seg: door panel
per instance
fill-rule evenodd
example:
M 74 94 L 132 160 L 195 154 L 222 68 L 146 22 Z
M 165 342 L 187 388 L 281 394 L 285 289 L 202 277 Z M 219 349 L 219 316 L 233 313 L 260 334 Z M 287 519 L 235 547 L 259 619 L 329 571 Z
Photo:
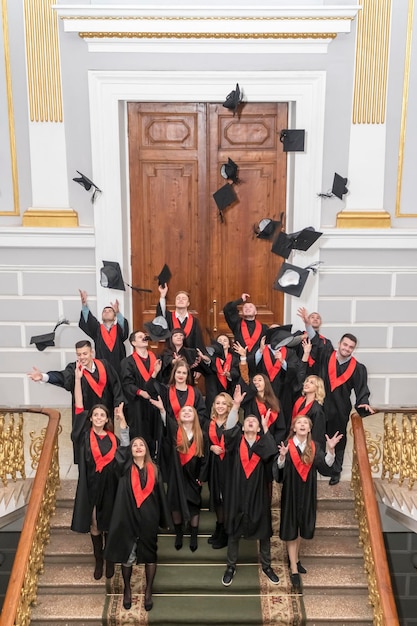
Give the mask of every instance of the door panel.
M 155 278 L 166 262 L 173 273 L 169 288 L 168 303 L 172 305 L 176 291 L 184 289 L 190 292 L 192 310 L 198 315 L 202 328 L 207 330 L 207 337 L 227 330 L 221 310 L 226 301 L 238 298 L 242 292 L 248 292 L 258 308 L 259 319 L 267 324 L 282 321 L 283 297 L 271 287 L 282 260 L 270 252 L 272 243 L 255 238 L 252 226 L 266 216 L 277 220 L 285 208 L 286 176 L 286 156 L 279 141 L 279 131 L 287 126 L 287 104 L 278 103 L 246 104 L 239 119 L 221 105 L 199 103 L 130 103 L 128 107 L 132 269 L 132 285 L 153 288 L 153 294 L 140 294 L 133 292 L 134 326 L 141 329 L 143 322 L 153 318 L 159 295 Z M 239 184 L 234 186 L 239 201 L 225 210 L 222 224 L 212 194 L 226 182 L 220 175 L 220 167 L 230 156 L 239 166 Z

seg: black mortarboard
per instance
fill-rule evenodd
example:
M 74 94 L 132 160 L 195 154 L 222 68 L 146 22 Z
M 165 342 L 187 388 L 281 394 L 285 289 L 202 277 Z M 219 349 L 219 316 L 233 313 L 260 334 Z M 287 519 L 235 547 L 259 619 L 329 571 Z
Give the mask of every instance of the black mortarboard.
M 281 326 L 275 327 L 268 329 L 266 336 L 266 343 L 270 344 L 274 350 L 285 346 L 290 347 L 294 347 L 299 344 L 302 340 L 302 336 L 296 336 L 292 332 L 292 325 L 285 325 Z
M 172 276 L 171 272 L 167 264 L 164 264 L 164 265 L 161 271 L 157 277 L 158 285 L 163 285 L 167 284 Z
M 281 130 L 280 136 L 280 140 L 283 144 L 283 148 L 284 152 L 303 152 L 304 150 L 305 130 L 289 129 Z
M 287 259 L 293 249 L 303 251 L 307 251 L 322 234 L 321 232 L 317 231 L 312 227 L 308 227 L 300 231 L 291 234 L 287 234 L 281 231 L 274 242 L 271 249 L 272 252 Z
M 103 261 L 103 267 L 100 271 L 100 283 L 102 287 L 119 290 L 125 291 L 125 287 L 119 263 L 117 262 Z
M 230 158 L 228 158 L 228 162 L 223 164 L 221 167 L 220 172 L 223 178 L 230 180 L 237 185 L 238 181 L 238 167 L 236 163 Z
M 273 285 L 273 289 L 298 297 L 300 297 L 309 274 L 309 269 L 298 267 L 285 262 L 282 265 Z
M 265 343 L 270 344 L 275 343 L 276 337 L 285 334 L 284 336 L 291 335 L 292 327 L 292 323 L 287 325 L 279 325 L 273 326 L 268 328 L 265 334 Z
M 206 347 L 206 349 L 207 353 L 211 356 L 215 356 L 224 359 L 225 356 L 224 349 L 223 345 L 221 344 L 216 340 L 212 340 L 211 345 Z
M 161 341 L 166 339 L 171 336 L 171 332 L 168 327 L 165 317 L 161 316 L 157 316 L 150 322 L 145 322 L 144 325 L 152 341 Z
M 346 188 L 347 180 L 349 179 L 341 177 L 339 174 L 335 173 L 334 176 L 333 184 L 332 189 L 332 194 L 342 200 L 343 199 L 343 195 L 347 193 L 348 191 L 347 186 Z
M 88 191 L 90 191 L 93 187 L 93 193 L 91 198 L 91 202 L 94 203 L 96 199 L 98 193 L 101 193 L 101 189 L 97 187 L 98 186 L 86 176 L 77 170 L 79 177 L 73 177 L 73 181 L 78 183 Z
M 36 336 L 31 337 L 30 344 L 35 344 L 37 349 L 41 351 L 45 350 L 47 347 L 51 347 L 55 346 L 55 332 L 58 327 L 63 324 L 69 324 L 68 320 L 64 319 L 56 324 L 52 332 Z
M 219 189 L 213 194 L 213 198 L 215 201 L 218 208 L 221 221 L 223 221 L 222 211 L 232 204 L 238 199 L 232 185 L 227 183 Z
M 226 99 L 223 104 L 224 107 L 229 109 L 233 111 L 233 115 L 234 117 L 242 100 L 242 97 L 239 85 L 237 82 L 235 90 L 231 91 L 226 97 Z
M 257 238 L 261 239 L 270 240 L 272 239 L 278 226 L 281 224 L 281 221 L 274 220 L 269 218 L 265 218 L 261 220 L 260 219 L 259 223 L 254 225 L 253 230 Z

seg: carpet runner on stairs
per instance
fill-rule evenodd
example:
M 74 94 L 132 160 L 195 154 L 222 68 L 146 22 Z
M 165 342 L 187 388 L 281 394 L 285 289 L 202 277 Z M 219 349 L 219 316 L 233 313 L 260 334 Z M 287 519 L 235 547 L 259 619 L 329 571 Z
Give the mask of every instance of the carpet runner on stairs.
M 301 626 L 305 621 L 302 598 L 292 587 L 290 583 L 285 546 L 278 538 L 276 525 L 277 515 L 274 515 L 274 535 L 272 539 L 272 565 L 280 579 L 279 585 L 273 585 L 263 573 L 258 561 L 257 545 L 255 541 L 241 540 L 236 574 L 230 587 L 224 587 L 221 582 L 226 565 L 226 548 L 215 550 L 206 542 L 215 525 L 214 515 L 206 510 L 202 510 L 200 522 L 198 551 L 192 553 L 189 549 L 189 537 L 185 535 L 183 549 L 175 551 L 173 534 L 160 534 L 158 542 L 158 567 L 154 585 L 154 607 L 148 614 L 143 607 L 143 598 L 145 583 L 143 566 L 134 566 L 132 578 L 132 608 L 128 610 L 123 609 L 123 582 L 119 565 L 113 579 L 107 583 L 107 595 L 103 616 L 104 626 L 141 625 L 146 624 L 158 626 L 179 625 L 208 626 L 213 624 L 271 626 Z

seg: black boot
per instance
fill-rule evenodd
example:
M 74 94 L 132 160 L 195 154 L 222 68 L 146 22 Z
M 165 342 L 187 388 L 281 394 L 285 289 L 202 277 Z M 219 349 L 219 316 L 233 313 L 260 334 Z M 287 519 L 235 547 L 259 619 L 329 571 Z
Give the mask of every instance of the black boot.
M 182 524 L 174 524 L 174 526 L 176 534 L 175 541 L 174 545 L 176 550 L 180 550 L 182 548 L 183 544 L 183 531 Z
M 152 593 L 153 581 L 155 576 L 156 570 L 156 563 L 145 563 L 146 586 L 144 600 L 144 607 L 146 611 L 150 611 L 153 607 Z
M 196 527 L 191 526 L 190 543 L 190 549 L 193 553 L 197 550 L 198 546 L 198 526 Z
M 101 579 L 103 574 L 103 538 L 102 534 L 96 535 L 91 534 L 91 536 L 93 547 L 93 551 L 95 559 L 94 579 L 97 580 Z
M 219 534 L 219 530 L 221 525 L 219 522 L 216 522 L 216 526 L 215 530 L 211 536 L 207 540 L 209 544 L 213 544 L 218 538 Z
M 105 575 L 108 580 L 114 576 L 115 567 L 114 566 L 114 562 L 110 561 L 106 559 L 105 571 Z M 106 546 L 108 534 L 109 533 L 104 533 L 104 549 Z
M 225 531 L 224 526 L 223 524 L 220 524 L 220 528 L 219 533 L 217 540 L 212 543 L 212 548 L 215 549 L 220 549 L 226 547 L 228 543 L 228 537 Z
M 123 603 L 123 607 L 127 610 L 131 608 L 132 601 L 131 600 L 131 586 L 130 584 L 132 572 L 132 566 L 127 566 L 122 564 L 121 568 L 124 584 Z

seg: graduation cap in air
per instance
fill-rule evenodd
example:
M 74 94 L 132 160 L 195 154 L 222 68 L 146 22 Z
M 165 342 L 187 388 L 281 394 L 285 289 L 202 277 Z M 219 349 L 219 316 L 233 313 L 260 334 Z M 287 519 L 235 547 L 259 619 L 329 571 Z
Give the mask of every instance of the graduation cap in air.
M 73 181 L 78 183 L 88 191 L 93 189 L 93 193 L 91 197 L 91 202 L 94 203 L 96 199 L 98 194 L 101 193 L 101 189 L 86 176 L 77 170 L 79 177 L 73 177 Z
M 138 292 L 145 292 L 152 293 L 152 290 L 133 286 L 124 281 L 119 263 L 118 262 L 104 261 L 103 259 L 103 266 L 100 270 L 100 283 L 102 287 L 112 289 L 125 291 L 125 285 Z
M 222 211 L 232 204 L 237 200 L 237 196 L 232 185 L 227 183 L 219 189 L 213 194 L 213 198 L 215 201 L 219 211 L 219 215 L 222 222 L 224 221 L 223 215 Z
M 150 322 L 145 322 L 144 326 L 147 331 L 150 338 L 154 341 L 163 341 L 171 336 L 171 332 L 168 327 L 165 317 L 161 316 L 157 316 Z
M 284 152 L 304 152 L 305 130 L 291 129 L 282 129 L 280 135 L 280 140 L 283 144 L 283 148 Z
M 168 284 L 169 281 L 172 276 L 172 274 L 167 264 L 164 264 L 164 265 L 161 271 L 157 277 L 158 285 L 161 286 Z
M 225 358 L 224 348 L 222 344 L 221 344 L 216 340 L 213 339 L 210 346 L 206 346 L 206 350 L 209 355 L 219 357 L 223 359 Z
M 54 330 L 50 333 L 40 335 L 31 337 L 30 344 L 35 344 L 37 349 L 41 351 L 45 350 L 47 347 L 51 347 L 55 346 L 55 332 L 58 327 L 63 324 L 69 325 L 69 321 L 65 319 L 60 321 L 55 325 Z
M 336 173 L 335 172 L 332 188 L 332 194 L 342 200 L 344 195 L 348 192 L 348 190 L 346 186 L 348 178 L 343 178 L 343 177 Z
M 266 333 L 266 344 L 270 344 L 274 350 L 285 346 L 290 347 L 294 347 L 299 344 L 302 340 L 302 336 L 297 336 L 292 333 L 292 325 L 288 324 L 290 325 L 274 326 L 268 329 Z
M 269 218 L 265 218 L 261 219 L 258 223 L 253 226 L 253 231 L 257 238 L 267 240 L 272 240 L 277 228 L 281 225 L 282 221 L 282 215 L 280 220 L 274 220 Z
M 224 107 L 233 111 L 233 117 L 238 112 L 238 108 L 242 101 L 242 94 L 238 83 L 237 82 L 235 90 L 231 91 L 226 97 L 226 99 L 223 103 L 223 107 Z
M 238 175 L 238 167 L 236 163 L 229 157 L 228 162 L 223 164 L 220 170 L 221 176 L 226 179 L 231 181 L 236 184 L 239 182 Z
M 312 227 L 308 227 L 295 233 L 287 234 L 282 231 L 279 233 L 272 246 L 271 251 L 279 256 L 281 256 L 286 259 L 288 258 L 292 250 L 307 251 L 323 233 L 317 231 Z
M 316 274 L 318 266 L 321 262 L 317 262 L 310 265 L 305 268 L 303 268 L 284 262 L 282 265 L 273 285 L 273 289 L 298 297 L 300 297 L 308 277 L 310 271 Z

